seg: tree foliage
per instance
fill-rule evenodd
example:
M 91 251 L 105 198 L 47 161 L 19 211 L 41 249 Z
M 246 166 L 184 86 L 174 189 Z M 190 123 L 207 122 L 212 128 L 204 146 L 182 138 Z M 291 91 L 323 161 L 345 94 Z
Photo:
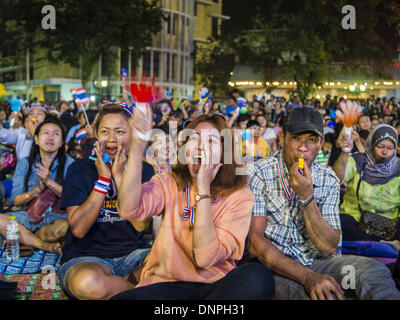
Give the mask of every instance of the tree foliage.
M 64 62 L 76 67 L 82 66 L 82 81 L 84 85 L 91 80 L 94 68 L 98 61 L 101 54 L 106 53 L 113 47 L 119 47 L 123 49 L 131 48 L 134 55 L 138 56 L 143 53 L 146 47 L 152 45 L 152 37 L 161 30 L 161 23 L 163 16 L 158 0 L 126 0 L 122 1 L 114 0 L 54 0 L 50 3 L 44 0 L 2 0 L 9 3 L 5 6 L 6 12 L 0 15 L 0 28 L 11 25 L 6 36 L 10 37 L 11 33 L 18 34 L 20 39 L 18 46 L 23 47 L 38 47 L 47 49 L 49 60 L 56 63 Z M 56 29 L 42 30 L 41 21 L 44 16 L 41 12 L 41 8 L 48 4 L 54 6 L 56 10 Z
M 225 96 L 226 93 L 227 83 L 230 77 L 230 73 L 233 69 L 234 65 L 234 57 L 225 53 L 220 41 L 214 40 L 209 43 L 198 45 L 196 49 L 195 70 L 196 75 L 199 75 L 201 84 L 208 88 L 212 95 L 213 96 Z
M 381 64 L 390 61 L 395 57 L 399 35 L 396 31 L 399 21 L 394 9 L 400 6 L 393 0 L 361 0 L 351 2 L 356 10 L 356 30 L 346 30 L 342 28 L 342 20 L 345 15 L 340 10 L 347 4 L 345 0 L 330 1 L 326 0 L 317 1 L 299 0 L 295 1 L 287 0 L 278 0 L 273 2 L 257 3 L 252 19 L 251 27 L 242 31 L 232 26 L 239 22 L 234 18 L 227 22 L 223 29 L 226 40 L 230 43 L 241 62 L 250 65 L 256 70 L 263 70 L 268 79 L 278 74 L 298 82 L 296 91 L 302 99 L 312 93 L 316 85 L 321 84 L 322 80 L 327 79 L 335 72 L 334 63 L 339 62 L 351 72 L 364 63 L 373 62 L 376 67 L 375 73 L 382 71 Z M 239 16 L 243 13 L 237 12 Z

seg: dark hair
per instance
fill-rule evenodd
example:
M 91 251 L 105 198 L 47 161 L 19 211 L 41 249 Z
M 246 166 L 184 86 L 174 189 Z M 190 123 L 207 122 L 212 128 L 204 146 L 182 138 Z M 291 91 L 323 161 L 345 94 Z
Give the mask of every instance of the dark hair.
M 98 116 L 94 124 L 94 130 L 96 134 L 97 134 L 99 126 L 101 122 L 104 117 L 105 116 L 109 114 L 120 114 L 124 116 L 128 120 L 131 116 L 124 108 L 119 105 L 115 104 L 107 104 L 103 106 L 102 107 L 98 114 Z
M 265 114 L 257 114 L 256 116 L 256 120 L 258 117 L 263 117 L 266 121 L 268 126 L 268 116 Z
M 39 124 L 35 131 L 34 136 L 38 136 L 40 132 L 42 127 L 47 124 L 54 124 L 58 126 L 61 130 L 62 134 L 62 142 L 63 142 L 61 146 L 58 150 L 57 154 L 50 166 L 50 170 L 51 169 L 55 160 L 58 159 L 58 166 L 56 176 L 56 180 L 55 180 L 58 184 L 62 184 L 64 176 L 64 169 L 66 160 L 65 145 L 65 129 L 61 122 L 54 116 L 47 115 L 43 122 Z M 25 191 L 29 190 L 28 189 L 28 184 L 30 176 L 32 172 L 33 165 L 34 165 L 38 156 L 41 162 L 42 159 L 40 157 L 40 148 L 36 143 L 34 138 L 33 141 L 28 160 L 29 164 L 28 166 L 28 170 L 25 176 L 24 183 Z
M 247 123 L 246 128 L 249 128 L 253 126 L 257 126 L 259 127 L 260 125 L 258 121 L 254 120 L 251 120 Z
M 172 110 L 169 115 L 169 117 L 176 117 L 182 119 L 183 119 L 183 115 L 182 111 L 178 109 L 179 110 Z
M 360 133 L 359 134 L 360 138 L 362 138 L 366 140 L 368 138 L 369 132 L 368 130 L 362 130 L 358 132 Z
M 9 117 L 11 112 L 5 105 L 1 105 L 0 107 L 0 111 L 4 111 L 6 115 L 6 121 L 7 121 Z
M 96 116 L 98 112 L 98 110 L 90 109 L 89 108 L 86 112 L 87 118 L 89 122 L 89 125 L 91 125 L 95 119 Z M 85 119 L 86 121 L 86 118 Z
M 331 132 L 327 133 L 324 136 L 325 142 L 332 143 L 330 144 L 335 144 L 335 137 L 334 133 L 329 133 Z
M 223 164 L 219 170 L 215 178 L 211 184 L 211 193 L 213 198 L 217 198 L 219 195 L 226 196 L 246 186 L 247 182 L 247 175 L 236 175 L 236 168 L 243 167 L 243 165 L 236 162 L 236 159 L 240 158 L 238 149 L 236 145 L 232 130 L 228 126 L 225 120 L 220 115 L 214 114 L 204 114 L 189 123 L 187 127 L 189 129 L 194 129 L 199 124 L 205 122 L 211 123 L 219 132 L 225 129 L 229 130 L 232 135 L 232 144 L 229 146 L 233 152 L 232 157 L 232 163 L 228 164 L 224 163 L 223 154 L 221 160 Z M 178 161 L 178 163 L 174 165 L 171 172 L 172 176 L 177 184 L 179 190 L 184 190 L 187 183 L 189 183 L 191 179 L 190 173 L 187 164 L 183 164 Z M 185 143 L 179 148 L 184 148 L 189 138 L 187 136 Z M 221 135 L 221 143 L 224 144 L 224 137 Z M 238 154 L 235 156 L 235 152 Z
M 264 108 L 264 107 L 261 108 L 260 106 L 260 109 L 256 112 L 261 112 L 261 114 L 259 113 L 256 114 L 256 117 L 261 116 L 259 115 L 266 116 L 267 116 L 267 113 L 265 109 Z
M 237 119 L 237 123 L 247 121 L 251 119 L 249 118 L 251 118 L 249 114 L 245 113 L 246 114 L 240 114 Z

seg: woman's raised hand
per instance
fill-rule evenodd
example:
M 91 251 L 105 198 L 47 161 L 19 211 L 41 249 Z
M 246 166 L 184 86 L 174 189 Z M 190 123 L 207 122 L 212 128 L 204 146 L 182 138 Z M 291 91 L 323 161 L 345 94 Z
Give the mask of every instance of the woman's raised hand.
M 133 116 L 129 119 L 130 131 L 132 141 L 132 145 L 135 146 L 130 150 L 134 149 L 136 152 L 139 149 L 144 149 L 141 151 L 144 151 L 147 145 L 147 139 L 142 139 L 148 137 L 148 133 L 152 130 L 152 112 L 149 104 L 146 104 L 145 114 L 140 110 L 136 106 L 134 109 Z
M 95 162 L 95 165 L 97 169 L 99 176 L 101 176 L 107 178 L 111 178 L 111 171 L 109 167 L 105 162 L 104 164 L 103 158 L 105 146 L 103 141 L 96 141 L 94 148 L 96 155 L 97 158 Z

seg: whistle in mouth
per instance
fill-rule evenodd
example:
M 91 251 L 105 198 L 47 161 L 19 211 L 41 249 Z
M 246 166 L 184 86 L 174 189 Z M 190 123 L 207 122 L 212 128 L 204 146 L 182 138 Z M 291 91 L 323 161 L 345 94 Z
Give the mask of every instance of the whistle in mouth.
M 299 157 L 301 158 L 298 159 L 299 169 L 302 170 L 304 169 L 304 158 Z
M 304 176 L 304 158 L 301 157 L 298 159 L 299 169 L 300 174 Z

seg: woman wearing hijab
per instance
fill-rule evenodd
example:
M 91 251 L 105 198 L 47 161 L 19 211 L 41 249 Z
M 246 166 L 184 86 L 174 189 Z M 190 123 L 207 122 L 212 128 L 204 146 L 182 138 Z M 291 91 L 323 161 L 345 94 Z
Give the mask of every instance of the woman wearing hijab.
M 399 251 L 400 247 L 400 230 L 398 222 L 389 239 L 385 233 L 378 234 L 365 227 L 366 217 L 371 217 L 375 221 L 383 219 L 385 221 L 397 221 L 400 216 L 399 210 L 400 202 L 400 160 L 396 155 L 396 150 L 398 143 L 398 134 L 392 126 L 386 124 L 382 124 L 375 127 L 368 137 L 364 153 L 356 153 L 351 156 L 344 150 L 351 150 L 353 141 L 345 139 L 344 134 L 339 137 L 337 144 L 342 151 L 332 168 L 342 183 L 347 182 L 347 191 L 344 196 L 343 202 L 340 207 L 343 241 L 356 241 L 360 240 L 371 241 L 379 241 L 383 240 L 390 241 Z

